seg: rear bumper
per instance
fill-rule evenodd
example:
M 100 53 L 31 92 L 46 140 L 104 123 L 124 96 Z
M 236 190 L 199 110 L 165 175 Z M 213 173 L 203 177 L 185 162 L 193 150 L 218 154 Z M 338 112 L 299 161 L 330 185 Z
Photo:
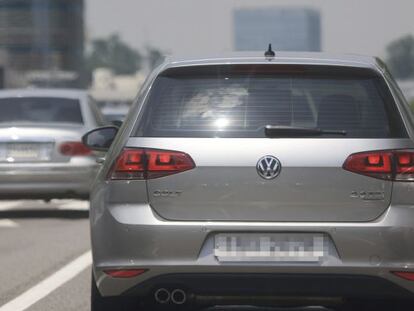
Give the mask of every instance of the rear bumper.
M 260 274 L 256 273 L 244 274 L 233 274 L 229 273 L 219 274 L 169 274 L 152 278 L 134 287 L 123 294 L 125 296 L 145 296 L 154 293 L 155 289 L 162 288 L 172 289 L 179 288 L 183 289 L 192 296 L 197 296 L 200 301 L 219 300 L 223 302 L 233 299 L 251 297 L 312 297 L 316 299 L 320 297 L 356 298 L 373 299 L 414 299 L 414 294 L 407 290 L 387 280 L 377 277 L 356 275 L 302 274 Z
M 157 286 L 162 286 L 164 282 L 176 284 L 182 282 L 183 287 L 192 287 L 194 291 L 208 291 L 215 288 L 224 294 L 226 288 L 234 288 L 238 290 L 257 289 L 262 292 L 260 283 L 268 284 L 268 289 L 277 288 L 284 295 L 296 294 L 301 295 L 310 295 L 308 286 L 319 288 L 318 295 L 361 296 L 372 295 L 414 298 L 414 283 L 395 276 L 391 271 L 414 271 L 414 206 L 393 206 L 378 220 L 367 223 L 317 223 L 199 222 L 167 221 L 157 216 L 148 204 L 103 205 L 101 196 L 95 196 L 91 203 L 92 247 L 94 260 L 94 271 L 99 289 L 104 296 L 112 296 L 125 294 L 146 295 Z M 330 258 L 320 264 L 242 263 L 220 263 L 214 256 L 213 251 L 214 245 L 212 237 L 218 232 L 313 232 L 324 233 L 332 239 L 338 254 L 338 258 Z M 103 269 L 145 268 L 147 272 L 137 277 L 128 279 L 116 279 L 104 274 Z M 205 281 L 195 284 L 194 275 Z M 292 284 L 283 291 L 283 284 Z M 349 286 L 359 290 L 350 291 Z
M 82 161 L 63 163 L 43 163 L 14 165 L 13 167 L 4 165 L 0 166 L 0 199 L 44 198 L 87 198 L 90 191 L 91 184 L 95 177 L 97 172 L 97 165 L 93 159 L 83 159 Z

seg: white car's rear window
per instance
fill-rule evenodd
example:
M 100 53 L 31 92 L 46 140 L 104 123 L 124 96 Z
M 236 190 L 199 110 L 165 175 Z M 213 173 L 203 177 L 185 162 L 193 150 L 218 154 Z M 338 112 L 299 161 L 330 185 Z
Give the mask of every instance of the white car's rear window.
M 83 119 L 79 101 L 75 99 L 44 97 L 17 97 L 15 98 L 0 98 L 0 123 L 20 122 L 25 123 L 68 123 L 83 124 Z

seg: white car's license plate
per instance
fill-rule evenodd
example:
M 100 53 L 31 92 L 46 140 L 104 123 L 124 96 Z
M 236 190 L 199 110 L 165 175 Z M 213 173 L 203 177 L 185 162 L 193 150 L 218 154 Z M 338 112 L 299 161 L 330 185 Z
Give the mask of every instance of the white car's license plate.
M 215 242 L 214 255 L 219 261 L 226 262 L 319 262 L 328 252 L 328 240 L 324 234 L 298 233 L 242 234 L 219 234 L 215 236 Z
M 42 161 L 50 159 L 50 150 L 51 152 L 50 144 L 30 143 L 12 143 L 7 145 L 7 153 L 6 158 L 13 161 L 20 161 L 29 160 Z

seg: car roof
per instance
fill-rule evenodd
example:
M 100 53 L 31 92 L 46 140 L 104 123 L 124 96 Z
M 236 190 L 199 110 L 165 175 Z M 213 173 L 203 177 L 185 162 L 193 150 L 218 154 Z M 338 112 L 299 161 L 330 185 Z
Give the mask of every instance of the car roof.
M 19 97 L 57 97 L 75 99 L 81 99 L 85 98 L 88 94 L 86 90 L 76 89 L 44 89 L 28 88 L 26 89 L 16 89 L 0 90 L 0 98 Z
M 163 69 L 186 66 L 214 65 L 235 64 L 266 64 L 270 63 L 275 64 L 290 64 L 313 65 L 342 66 L 364 68 L 378 69 L 378 59 L 375 57 L 352 54 L 335 54 L 316 52 L 274 52 L 276 53 L 275 57 L 270 60 L 265 58 L 264 52 L 245 52 L 225 53 L 218 55 L 181 56 L 173 56 L 167 57 L 165 63 L 164 61 Z

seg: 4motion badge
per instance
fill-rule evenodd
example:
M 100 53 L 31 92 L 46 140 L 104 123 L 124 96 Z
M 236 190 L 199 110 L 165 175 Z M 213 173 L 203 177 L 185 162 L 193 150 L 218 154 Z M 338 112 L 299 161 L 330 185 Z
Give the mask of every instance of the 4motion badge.
M 153 196 L 156 197 L 177 197 L 181 195 L 182 193 L 182 191 L 174 190 L 156 190 L 153 192 Z
M 364 201 L 384 200 L 385 198 L 385 193 L 382 191 L 352 191 L 350 197 L 352 198 L 366 200 Z

